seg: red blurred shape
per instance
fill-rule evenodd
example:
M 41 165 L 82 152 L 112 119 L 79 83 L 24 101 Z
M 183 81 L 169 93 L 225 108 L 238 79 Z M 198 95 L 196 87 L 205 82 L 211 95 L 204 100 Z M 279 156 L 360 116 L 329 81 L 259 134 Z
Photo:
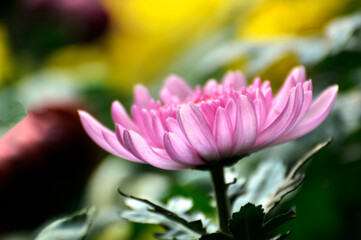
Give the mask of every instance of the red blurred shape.
M 38 110 L 30 111 L 28 116 L 21 121 L 0 139 L 0 204 L 1 208 L 0 229 L 1 233 L 22 229 L 30 229 L 39 225 L 52 216 L 66 212 L 70 212 L 79 208 L 79 204 L 87 178 L 98 161 L 98 149 L 89 139 L 83 130 L 74 106 L 48 106 Z

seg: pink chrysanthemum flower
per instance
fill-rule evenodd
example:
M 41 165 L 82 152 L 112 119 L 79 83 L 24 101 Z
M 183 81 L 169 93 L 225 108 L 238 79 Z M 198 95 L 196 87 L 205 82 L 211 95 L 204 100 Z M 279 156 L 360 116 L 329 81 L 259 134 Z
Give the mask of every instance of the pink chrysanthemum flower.
M 121 103 L 116 100 L 112 105 L 111 112 L 115 127 L 115 132 L 108 129 L 86 112 L 79 111 L 82 123 L 89 136 L 101 147 L 112 154 L 131 161 L 150 164 L 158 168 L 170 170 L 192 168 L 201 168 L 213 163 L 227 165 L 242 157 L 260 149 L 282 143 L 302 136 L 310 132 L 322 123 L 333 107 L 338 90 L 338 86 L 332 86 L 323 91 L 317 99 L 312 102 L 312 80 L 306 80 L 305 68 L 297 67 L 289 75 L 278 93 L 274 95 L 269 81 L 262 82 L 258 77 L 248 87 L 245 78 L 241 72 L 230 72 L 224 76 L 221 85 L 211 78 L 202 89 L 199 85 L 193 90 L 186 82 L 179 77 L 173 75 L 167 78 L 163 87 L 160 92 L 160 101 L 155 101 L 144 86 L 140 85 L 135 86 L 134 103 L 131 108 L 131 118 L 127 113 Z

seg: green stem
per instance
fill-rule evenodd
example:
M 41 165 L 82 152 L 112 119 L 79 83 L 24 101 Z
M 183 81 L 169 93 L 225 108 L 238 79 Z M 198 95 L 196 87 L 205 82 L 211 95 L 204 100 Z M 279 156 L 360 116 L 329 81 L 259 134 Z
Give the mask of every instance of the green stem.
M 219 221 L 220 230 L 225 233 L 229 233 L 228 225 L 228 221 L 230 218 L 230 207 L 229 200 L 226 193 L 227 187 L 225 183 L 224 172 L 223 167 L 219 166 L 218 168 L 217 166 L 210 169 L 216 200 L 217 209 Z

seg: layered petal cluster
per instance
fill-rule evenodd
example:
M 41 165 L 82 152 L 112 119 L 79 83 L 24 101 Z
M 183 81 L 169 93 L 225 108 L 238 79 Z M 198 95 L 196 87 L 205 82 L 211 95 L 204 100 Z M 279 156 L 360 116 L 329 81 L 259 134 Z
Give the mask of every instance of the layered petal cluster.
M 160 101 L 154 100 L 144 86 L 139 85 L 135 86 L 134 103 L 131 108 L 130 117 L 120 102 L 116 101 L 112 104 L 111 111 L 112 117 L 115 124 L 115 131 L 111 131 L 100 123 L 85 111 L 79 111 L 82 123 L 87 133 L 97 144 L 110 153 L 135 162 L 146 163 L 159 168 L 170 170 L 192 168 L 218 161 L 225 161 L 246 155 L 257 150 L 291 140 L 307 134 L 321 124 L 333 107 L 338 91 L 338 86 L 332 86 L 323 91 L 316 100 L 312 101 L 312 80 L 306 80 L 305 68 L 297 67 L 291 71 L 278 93 L 274 95 L 269 81 L 262 82 L 259 78 L 254 79 L 252 85 L 247 85 L 245 78 L 241 72 L 230 72 L 225 75 L 220 83 L 212 79 L 207 82 L 203 88 L 197 86 L 194 90 L 178 76 L 173 75 L 167 78 L 163 87 L 160 92 Z

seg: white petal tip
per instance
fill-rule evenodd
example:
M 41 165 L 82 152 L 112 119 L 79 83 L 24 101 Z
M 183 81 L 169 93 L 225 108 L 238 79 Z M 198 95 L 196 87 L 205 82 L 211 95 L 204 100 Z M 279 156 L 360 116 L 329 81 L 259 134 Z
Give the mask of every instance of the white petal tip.
M 81 109 L 77 110 L 78 113 L 80 117 L 80 118 L 84 119 L 82 118 L 88 118 L 92 116 L 87 112 L 84 110 L 79 110 Z
M 114 106 L 122 104 L 117 100 L 114 100 L 112 103 L 111 107 L 113 108 Z
M 332 89 L 336 94 L 338 92 L 339 88 L 340 87 L 336 84 L 337 85 L 333 85 L 329 88 Z

